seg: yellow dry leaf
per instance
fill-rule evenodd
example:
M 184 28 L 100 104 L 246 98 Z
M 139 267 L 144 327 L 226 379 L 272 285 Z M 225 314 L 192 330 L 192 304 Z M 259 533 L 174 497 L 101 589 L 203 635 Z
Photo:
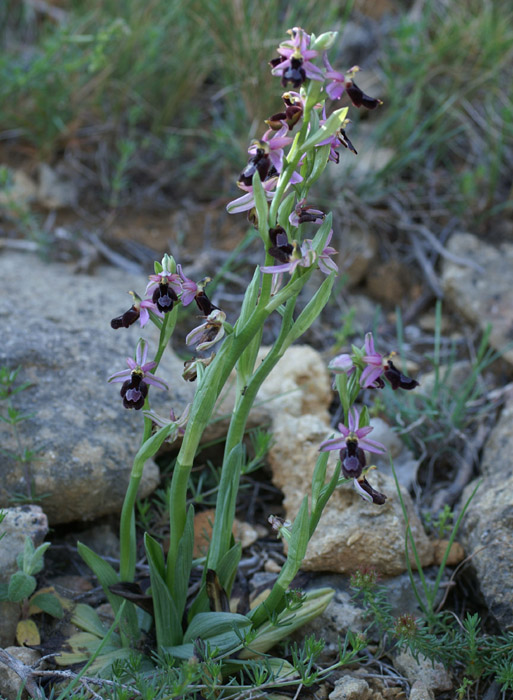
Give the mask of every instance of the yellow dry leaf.
M 39 631 L 34 621 L 30 619 L 20 620 L 17 625 L 16 632 L 16 640 L 20 646 L 28 646 L 39 645 L 41 641 Z

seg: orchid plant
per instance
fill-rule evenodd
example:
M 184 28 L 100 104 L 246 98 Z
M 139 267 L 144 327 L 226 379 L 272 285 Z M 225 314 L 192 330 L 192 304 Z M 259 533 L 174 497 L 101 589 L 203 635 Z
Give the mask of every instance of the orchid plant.
M 319 445 L 320 454 L 313 476 L 310 501 L 306 495 L 293 523 L 280 523 L 273 515 L 270 520 L 287 543 L 287 559 L 267 599 L 245 615 L 230 612 L 229 598 L 241 555 L 241 546 L 233 541 L 232 530 L 244 454 L 242 445 L 248 416 L 262 383 L 287 350 L 314 322 L 328 302 L 338 269 L 333 257 L 331 215 L 307 203 L 309 191 L 331 160 L 338 163 L 340 146 L 357 153 L 346 134 L 348 108 L 335 106 L 345 93 L 356 107 L 376 108 L 381 102 L 364 94 L 353 81 L 357 66 L 343 75 L 331 66 L 327 53 L 338 37 L 334 31 L 316 37 L 295 26 L 277 50 L 278 56 L 271 61 L 272 72 L 290 92 L 283 93 L 284 108 L 266 120 L 267 131 L 248 148 L 248 160 L 236 184 L 245 193 L 227 204 L 228 213 L 246 212 L 261 237 L 265 256 L 248 285 L 238 318 L 228 322 L 225 313 L 211 302 L 205 291 L 209 280 L 191 281 L 170 254 L 156 263 L 143 300 L 133 292 L 133 305 L 110 324 L 116 329 L 152 322 L 160 331 L 158 346 L 153 356 L 147 342 L 141 339 L 126 369 L 111 375 L 109 382 L 122 382 L 121 394 L 125 408 L 143 411 L 142 443 L 135 458 L 121 516 L 119 573 L 83 544 L 80 553 L 96 573 L 120 621 L 120 645 L 134 647 L 152 615 L 158 647 L 177 659 L 204 658 L 206 644 L 211 656 L 220 660 L 222 673 L 267 650 L 291 631 L 325 609 L 333 593 L 327 588 L 298 598 L 287 591 L 301 564 L 309 542 L 329 498 L 339 484 L 352 480 L 359 495 L 377 505 L 386 500 L 368 484 L 365 452 L 385 453 L 384 446 L 366 436 L 371 432 L 367 409 L 357 410 L 355 403 L 362 388 L 382 388 L 385 379 L 395 388 L 412 389 L 417 383 L 401 374 L 389 359 L 376 352 L 371 333 L 366 336 L 364 347 L 335 358 L 331 364 L 344 411 L 344 422 L 338 426 L 341 437 L 331 437 Z M 200 442 L 220 394 L 235 368 L 237 394 L 226 439 L 212 535 L 207 555 L 199 561 L 193 561 L 194 507 L 187 507 L 188 482 Z M 167 555 L 147 532 L 145 546 L 151 577 L 151 597 L 135 584 L 136 550 L 134 505 L 145 461 L 156 454 L 164 440 L 182 439 L 169 491 L 170 540 Z M 166 390 L 166 383 L 155 374 L 175 327 L 178 307 L 195 302 L 203 318 L 201 323 L 187 335 L 186 342 L 198 355 L 185 366 L 184 379 L 197 382 L 194 400 L 177 419 L 172 409 L 166 418 L 151 409 L 149 388 Z M 263 361 L 255 365 L 265 323 L 275 312 L 281 315 L 281 327 L 274 343 Z M 318 269 L 321 274 L 316 292 L 295 318 L 296 304 L 301 291 Z M 191 568 L 203 566 L 202 585 L 191 600 L 188 587 Z M 332 476 L 327 480 L 328 452 L 336 449 L 341 454 Z

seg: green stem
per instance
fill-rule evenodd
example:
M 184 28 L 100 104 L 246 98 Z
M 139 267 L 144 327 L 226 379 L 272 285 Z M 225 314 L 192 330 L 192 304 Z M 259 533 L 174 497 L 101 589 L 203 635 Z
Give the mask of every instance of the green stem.
M 269 314 L 265 308 L 266 296 L 262 294 L 257 308 L 241 331 L 237 334 L 237 329 L 227 338 L 211 364 L 207 368 L 202 382 L 195 395 L 186 431 L 172 476 L 169 499 L 170 525 L 170 543 L 167 569 L 171 578 L 174 572 L 179 543 L 185 525 L 187 488 L 193 461 L 203 433 L 209 421 L 219 395 L 242 352 L 257 332 Z
M 297 294 L 287 302 L 279 335 L 272 348 L 264 360 L 260 365 L 245 388 L 244 394 L 240 396 L 232 415 L 224 449 L 223 472 L 232 466 L 232 471 L 236 463 L 228 459 L 233 449 L 242 442 L 249 414 L 261 385 L 283 355 L 284 347 L 284 342 L 293 323 L 293 314 L 297 298 Z M 226 553 L 220 545 L 225 533 L 221 532 L 221 518 L 215 518 L 211 541 L 218 546 L 210 547 L 209 556 L 211 551 L 216 551 L 215 561 L 209 557 L 208 564 L 210 568 L 215 568 L 222 557 Z M 233 480 L 239 477 L 239 472 L 233 473 L 227 478 Z M 224 495 L 219 493 L 217 501 L 218 505 Z M 238 482 L 233 487 L 238 491 Z
M 132 468 L 129 483 L 123 503 L 120 521 L 120 581 L 133 581 L 135 573 L 136 553 L 136 530 L 134 509 L 142 474 L 142 469 L 136 456 Z M 172 333 L 176 324 L 177 312 L 176 308 L 164 316 L 160 330 L 159 344 L 154 360 L 157 366 L 150 372 L 154 375 L 157 370 Z M 140 447 L 142 447 L 151 436 L 152 430 L 152 420 L 144 416 L 144 427 Z M 143 410 L 149 409 L 149 400 L 146 396 Z

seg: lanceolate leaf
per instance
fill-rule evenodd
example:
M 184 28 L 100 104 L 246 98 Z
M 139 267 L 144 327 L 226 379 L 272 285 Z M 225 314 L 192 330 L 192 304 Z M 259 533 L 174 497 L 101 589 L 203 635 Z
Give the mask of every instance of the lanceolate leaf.
M 153 599 L 155 626 L 158 646 L 167 646 L 179 644 L 182 640 L 182 634 L 181 621 L 177 612 L 176 606 L 166 585 L 165 578 L 164 558 L 160 544 L 153 539 L 149 534 L 145 532 L 145 546 L 150 570 L 151 588 Z
M 193 557 L 194 539 L 194 509 L 191 504 L 188 511 L 184 530 L 179 544 L 175 570 L 172 572 L 167 569 L 165 579 L 166 579 L 176 607 L 177 617 L 181 619 L 185 608 Z M 169 584 L 172 580 L 172 585 Z

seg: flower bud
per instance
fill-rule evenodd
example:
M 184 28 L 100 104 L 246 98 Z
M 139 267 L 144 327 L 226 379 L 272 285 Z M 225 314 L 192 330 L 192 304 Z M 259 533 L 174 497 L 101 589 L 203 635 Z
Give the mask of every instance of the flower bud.
M 315 38 L 312 37 L 312 41 L 309 48 L 312 50 L 321 51 L 326 51 L 332 47 L 337 37 L 338 32 L 334 31 L 322 33 L 319 37 Z

